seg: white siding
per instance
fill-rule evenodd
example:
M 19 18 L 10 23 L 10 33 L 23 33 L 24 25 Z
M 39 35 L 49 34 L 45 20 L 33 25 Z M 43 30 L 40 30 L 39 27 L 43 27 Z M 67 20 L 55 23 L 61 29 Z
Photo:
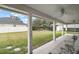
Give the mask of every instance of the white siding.
M 27 29 L 28 27 L 24 25 L 16 25 L 16 27 L 13 27 L 13 25 L 5 24 L 0 24 L 0 33 L 11 32 L 18 32 L 27 31 Z
M 18 32 L 27 31 L 27 27 L 0 27 L 0 33 L 11 32 Z
M 66 27 L 71 28 L 79 28 L 79 24 L 74 24 L 76 25 L 72 24 L 70 24 Z

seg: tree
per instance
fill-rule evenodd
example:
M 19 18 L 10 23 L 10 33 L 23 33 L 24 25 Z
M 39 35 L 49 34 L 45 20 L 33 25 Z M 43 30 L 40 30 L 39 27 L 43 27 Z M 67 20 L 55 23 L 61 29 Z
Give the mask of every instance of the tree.
M 42 26 L 42 20 L 41 22 L 40 18 L 35 18 L 37 19 L 34 19 L 32 24 L 33 24 L 32 28 L 33 26 L 33 30 L 37 30 L 41 28 Z
M 33 29 L 34 30 L 51 30 L 50 24 L 51 26 L 52 22 L 51 21 L 38 18 L 37 18 L 33 20 L 33 27 L 32 25 Z

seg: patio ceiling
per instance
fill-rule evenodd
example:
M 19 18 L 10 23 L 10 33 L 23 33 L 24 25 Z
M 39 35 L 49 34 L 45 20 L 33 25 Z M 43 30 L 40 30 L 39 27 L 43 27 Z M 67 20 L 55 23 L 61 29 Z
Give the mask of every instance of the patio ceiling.
M 56 4 L 29 4 L 28 6 L 40 11 L 53 17 L 56 18 L 61 21 L 65 23 L 79 23 L 79 5 L 75 4 L 77 5 L 73 4 L 75 5 L 65 5 L 61 4 L 63 5 L 59 4 L 54 5 Z M 61 13 L 61 9 L 64 9 L 64 14 Z M 74 22 L 74 20 L 75 20 L 75 21 Z
M 13 7 L 11 8 L 12 9 L 12 8 L 16 8 L 17 10 L 22 10 L 23 14 L 25 10 L 25 12 L 27 11 L 27 12 L 32 12 L 33 14 L 40 15 L 40 16 L 46 17 L 53 20 L 56 20 L 60 22 L 63 22 L 63 23 L 68 23 L 68 24 L 71 24 L 71 23 L 79 23 L 79 5 L 78 4 L 73 4 L 74 5 L 70 4 L 68 5 L 68 4 L 65 5 L 65 4 L 26 4 L 26 5 L 18 5 L 16 4 L 14 5 L 15 4 L 5 5 L 5 8 L 6 6 Z M 62 13 L 61 10 L 64 9 L 64 12 Z M 10 9 L 10 8 L 9 9 Z M 75 21 L 74 21 L 75 20 Z

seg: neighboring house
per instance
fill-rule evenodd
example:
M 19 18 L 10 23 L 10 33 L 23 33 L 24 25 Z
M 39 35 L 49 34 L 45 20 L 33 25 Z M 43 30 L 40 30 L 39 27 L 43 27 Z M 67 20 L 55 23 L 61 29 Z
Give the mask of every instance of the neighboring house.
M 9 16 L 11 17 L 4 17 L 0 18 L 0 33 L 11 32 L 16 32 L 27 31 L 27 24 L 24 24 L 18 17 L 14 16 Z
M 79 24 L 68 24 L 67 27 L 68 27 L 68 31 L 75 31 L 79 32 Z
M 67 31 L 79 31 L 79 24 L 67 24 Z M 62 24 L 58 24 L 56 28 L 58 30 L 56 31 L 61 31 L 62 29 Z M 64 27 L 64 31 L 66 27 L 66 26 L 65 24 Z
M 60 23 L 56 23 L 56 29 L 55 27 L 56 31 L 62 31 L 62 24 Z M 49 26 L 53 28 L 53 24 L 52 24 Z M 52 28 L 52 30 L 53 30 L 53 29 Z

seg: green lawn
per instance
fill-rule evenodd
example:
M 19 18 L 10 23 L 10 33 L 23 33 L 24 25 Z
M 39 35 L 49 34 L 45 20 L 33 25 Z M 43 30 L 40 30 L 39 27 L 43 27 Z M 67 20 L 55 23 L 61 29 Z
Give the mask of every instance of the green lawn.
M 19 54 L 23 53 L 21 54 L 27 53 L 27 32 L 16 32 L 12 33 L 0 33 L 0 54 L 18 54 L 21 53 Z M 33 40 L 32 41 L 33 49 L 38 47 L 52 40 L 52 38 L 53 34 L 52 36 L 53 32 L 51 31 L 33 31 Z M 16 48 L 21 48 L 21 51 L 17 52 L 13 51 L 15 50 L 12 50 Z M 58 37 L 62 34 L 59 32 L 58 32 L 56 33 L 56 37 Z M 4 49 L 9 46 L 13 46 L 13 48 L 11 49 Z
M 77 32 L 67 31 L 67 33 L 72 34 L 79 34 L 79 32 Z

